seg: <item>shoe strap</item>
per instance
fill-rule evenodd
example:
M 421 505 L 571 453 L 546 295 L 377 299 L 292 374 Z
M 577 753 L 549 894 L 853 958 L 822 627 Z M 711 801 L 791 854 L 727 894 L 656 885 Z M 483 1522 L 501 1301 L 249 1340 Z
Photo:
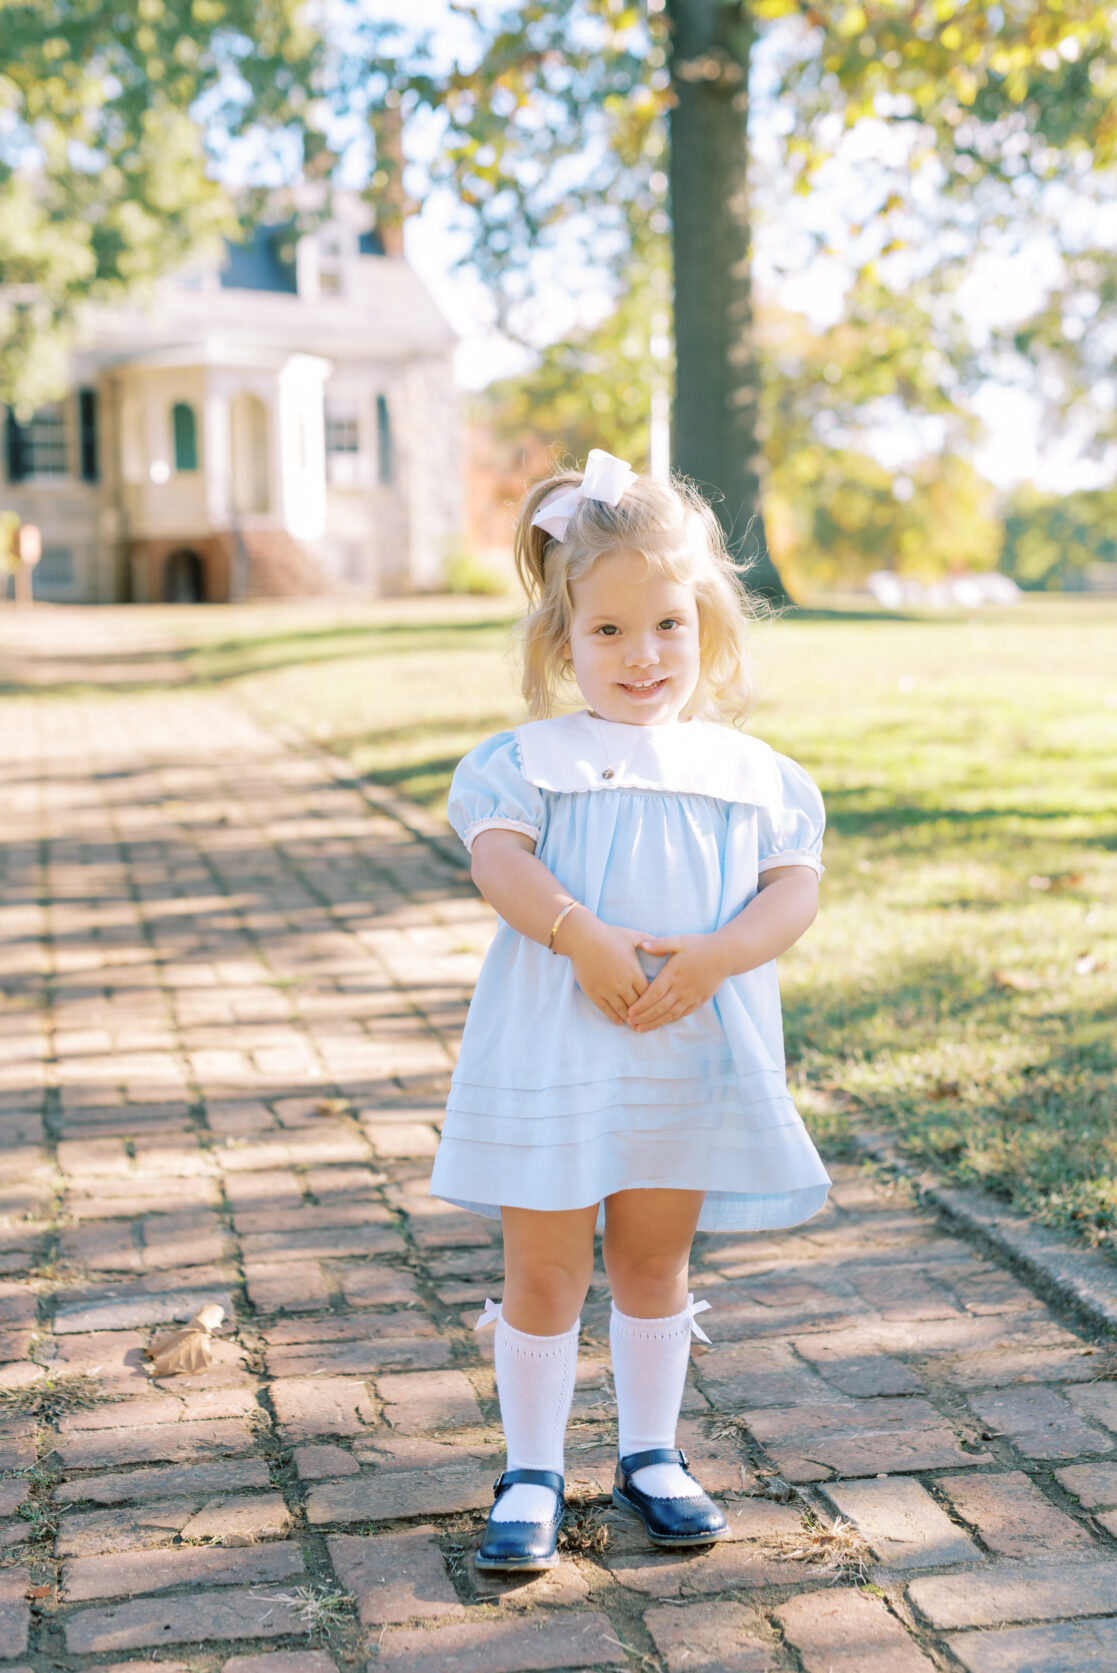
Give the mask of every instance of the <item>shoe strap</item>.
M 627 1477 L 645 1467 L 657 1464 L 680 1464 L 685 1471 L 689 1466 L 689 1459 L 685 1450 L 673 1448 L 655 1448 L 623 1457 L 619 1460 L 621 1468 Z
M 494 1483 L 494 1498 L 498 1498 L 510 1487 L 517 1484 L 541 1485 L 548 1488 L 561 1498 L 564 1492 L 564 1477 L 553 1471 L 526 1469 L 513 1469 L 504 1471 Z

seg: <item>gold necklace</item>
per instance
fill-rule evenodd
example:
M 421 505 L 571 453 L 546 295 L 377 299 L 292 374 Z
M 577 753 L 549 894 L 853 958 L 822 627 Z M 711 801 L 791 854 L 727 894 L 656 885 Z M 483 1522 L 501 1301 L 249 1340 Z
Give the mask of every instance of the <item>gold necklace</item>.
M 594 721 L 598 737 L 600 752 L 605 759 L 607 763 L 600 775 L 603 780 L 610 780 L 615 777 L 615 769 L 609 762 L 609 751 L 606 747 L 604 738 L 601 728 L 601 717 L 591 710 L 589 714 Z

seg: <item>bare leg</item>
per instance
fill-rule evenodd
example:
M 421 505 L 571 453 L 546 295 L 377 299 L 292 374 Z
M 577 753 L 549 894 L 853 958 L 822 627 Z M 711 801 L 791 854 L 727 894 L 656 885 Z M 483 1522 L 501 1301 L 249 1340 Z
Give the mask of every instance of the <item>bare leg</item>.
M 620 1191 L 605 1200 L 604 1260 L 615 1303 L 623 1314 L 642 1319 L 662 1318 L 680 1312 L 687 1300 L 690 1249 L 704 1199 L 704 1192 L 657 1189 Z
M 540 1337 L 568 1331 L 579 1313 L 589 1287 L 593 1266 L 593 1238 L 598 1204 L 583 1209 L 550 1212 L 504 1207 L 502 1213 L 505 1260 L 505 1278 L 502 1309 L 504 1319 L 516 1329 Z

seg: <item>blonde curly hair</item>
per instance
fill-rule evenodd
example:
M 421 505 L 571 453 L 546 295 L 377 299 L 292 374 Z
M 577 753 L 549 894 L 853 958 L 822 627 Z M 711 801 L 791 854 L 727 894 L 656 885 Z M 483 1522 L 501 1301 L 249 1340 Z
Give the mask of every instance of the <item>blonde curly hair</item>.
M 641 553 L 650 570 L 677 584 L 693 585 L 699 621 L 700 675 L 684 714 L 742 724 L 751 707 L 752 683 L 746 642 L 749 623 L 763 608 L 743 590 L 742 569 L 730 558 L 719 520 L 694 486 L 681 476 L 665 481 L 642 475 L 626 488 L 617 506 L 589 498 L 580 501 L 561 542 L 531 521 L 544 501 L 555 491 L 579 486 L 584 477 L 580 471 L 561 470 L 533 485 L 519 507 L 514 550 L 516 568 L 530 607 L 520 626 L 523 667 L 522 690 L 532 719 L 549 717 L 574 683 L 573 666 L 563 654 L 574 618 L 570 584 L 587 574 L 599 557 L 623 548 Z

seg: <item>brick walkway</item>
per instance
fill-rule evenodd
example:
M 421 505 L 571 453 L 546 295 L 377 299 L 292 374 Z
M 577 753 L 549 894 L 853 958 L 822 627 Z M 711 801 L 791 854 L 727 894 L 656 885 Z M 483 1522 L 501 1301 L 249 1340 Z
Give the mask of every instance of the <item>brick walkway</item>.
M 241 1673 L 329 1673 L 332 1668 L 424 1673 L 627 1667 L 645 1673 L 907 1673 L 937 1667 L 996 1673 L 1117 1668 L 1117 1389 L 1111 1356 L 1081 1338 L 1012 1277 L 864 1171 L 840 1168 L 832 1208 L 796 1235 L 702 1239 L 693 1287 L 711 1300 L 712 1349 L 696 1350 L 683 1427 L 703 1478 L 724 1498 L 733 1540 L 703 1555 L 653 1555 L 607 1507 L 612 1431 L 603 1286 L 591 1296 L 568 1457 L 574 1546 L 556 1575 L 512 1587 L 481 1580 L 470 1562 L 500 1452 L 488 1343 L 469 1328 L 486 1293 L 499 1293 L 500 1251 L 489 1224 L 430 1201 L 424 1187 L 455 1041 L 491 920 L 461 872 L 221 698 L 175 693 L 128 702 L 27 700 L 0 737 L 3 846 L 0 921 L 0 1662 L 29 1669 L 187 1667 Z M 209 1370 L 152 1383 L 140 1355 L 153 1333 L 214 1300 L 232 1323 Z

